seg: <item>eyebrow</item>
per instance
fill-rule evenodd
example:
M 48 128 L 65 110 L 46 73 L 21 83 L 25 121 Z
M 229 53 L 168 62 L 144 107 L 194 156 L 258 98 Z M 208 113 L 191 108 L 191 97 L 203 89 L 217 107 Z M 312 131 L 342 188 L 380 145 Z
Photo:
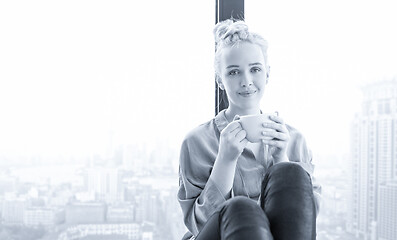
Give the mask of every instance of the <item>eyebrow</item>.
M 236 65 L 230 65 L 226 68 L 238 68 L 240 66 Z
M 252 63 L 248 65 L 250 66 L 259 65 L 263 65 L 261 63 L 257 62 L 256 63 Z
M 238 65 L 229 65 L 227 68 L 227 69 L 232 68 L 237 68 L 240 66 Z M 253 63 L 249 64 L 249 66 L 262 65 L 261 63 L 257 62 L 255 63 Z

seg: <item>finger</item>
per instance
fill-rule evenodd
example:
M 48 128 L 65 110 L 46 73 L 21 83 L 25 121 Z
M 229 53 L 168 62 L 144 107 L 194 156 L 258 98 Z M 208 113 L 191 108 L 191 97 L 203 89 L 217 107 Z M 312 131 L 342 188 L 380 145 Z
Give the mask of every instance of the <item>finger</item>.
M 241 119 L 240 118 L 240 116 L 239 115 L 235 115 L 233 119 L 233 121 Z
M 275 115 L 270 115 L 269 118 L 274 121 L 281 124 L 284 124 L 284 120 L 280 117 Z
M 241 126 L 242 125 L 238 125 L 237 127 L 230 131 L 230 134 L 234 134 L 234 137 L 239 131 L 243 130 Z
M 230 133 L 240 128 L 241 130 L 241 125 L 239 121 L 234 121 L 230 123 L 229 122 L 228 127 L 227 125 L 225 129 L 224 129 L 225 131 Z
M 246 131 L 242 129 L 241 131 L 237 132 L 237 134 L 235 136 L 238 141 L 240 141 L 246 137 Z
M 248 140 L 245 138 L 240 141 L 240 142 L 244 147 L 248 144 Z
M 286 142 L 284 141 L 273 140 L 263 139 L 262 142 L 267 145 L 282 149 L 286 148 Z
M 286 141 L 290 138 L 289 137 L 286 133 L 273 131 L 262 131 L 262 135 L 266 137 L 270 137 L 274 139 L 283 140 L 281 141 Z
M 273 122 L 265 122 L 261 125 L 265 128 L 268 128 L 273 129 L 280 132 L 287 132 L 287 130 L 285 126 L 285 125 Z

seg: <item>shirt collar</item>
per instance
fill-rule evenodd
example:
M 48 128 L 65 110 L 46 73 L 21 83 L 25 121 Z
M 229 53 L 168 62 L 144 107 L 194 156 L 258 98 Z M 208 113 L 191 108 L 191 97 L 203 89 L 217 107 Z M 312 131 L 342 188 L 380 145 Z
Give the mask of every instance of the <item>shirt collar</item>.
M 225 113 L 226 109 L 225 109 L 221 111 L 215 116 L 215 123 L 220 133 L 229 123 L 226 117 Z

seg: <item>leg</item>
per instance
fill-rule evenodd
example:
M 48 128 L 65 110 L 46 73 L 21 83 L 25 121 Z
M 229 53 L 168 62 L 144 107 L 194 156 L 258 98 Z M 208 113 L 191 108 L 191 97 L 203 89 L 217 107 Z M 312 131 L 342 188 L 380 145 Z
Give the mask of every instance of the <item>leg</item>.
M 316 219 L 315 206 L 311 180 L 309 175 L 300 165 L 293 163 L 279 163 L 270 167 L 262 183 L 261 206 L 264 210 L 271 224 L 271 231 L 275 240 L 288 240 L 292 239 L 297 240 L 314 240 L 316 237 Z
M 222 208 L 211 216 L 198 235 L 197 234 L 196 240 L 216 240 L 225 239 L 229 240 L 250 239 L 259 239 L 271 240 L 273 239 L 270 232 L 269 221 L 261 208 L 256 203 L 256 202 L 248 198 L 239 196 L 228 200 Z
M 208 219 L 203 228 L 196 237 L 195 239 L 198 240 L 220 240 L 220 231 L 219 227 L 220 211 L 216 212 Z
M 235 197 L 230 200 L 229 204 L 222 208 L 220 212 L 222 216 L 220 230 L 221 235 L 221 239 L 234 240 L 248 239 L 269 240 L 273 240 L 270 230 L 269 222 L 267 218 L 262 209 L 258 206 L 256 202 L 246 197 L 238 196 L 240 197 Z

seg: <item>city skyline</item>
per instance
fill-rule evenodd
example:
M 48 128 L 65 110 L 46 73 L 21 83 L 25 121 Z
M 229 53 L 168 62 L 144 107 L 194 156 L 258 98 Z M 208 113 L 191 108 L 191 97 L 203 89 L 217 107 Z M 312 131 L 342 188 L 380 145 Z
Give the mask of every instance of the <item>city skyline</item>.
M 56 239 L 60 240 L 83 239 L 84 237 L 107 236 L 113 239 L 123 239 L 128 236 L 128 239 L 144 240 L 163 239 L 175 239 L 185 231 L 183 224 L 166 225 L 173 222 L 181 223 L 182 217 L 176 202 L 177 176 L 175 172 L 167 171 L 167 167 L 162 167 L 160 171 L 154 175 L 134 170 L 130 165 L 115 165 L 111 168 L 104 167 L 96 163 L 88 166 L 60 166 L 73 175 L 63 181 L 54 181 L 55 177 L 44 176 L 44 179 L 36 178 L 23 178 L 24 174 L 33 175 L 27 171 L 17 172 L 11 170 L 8 174 L 0 171 L 0 186 L 4 186 L 8 182 L 15 182 L 7 189 L 0 188 L 0 235 L 8 239 L 7 231 L 13 226 L 23 228 L 27 231 L 32 228 L 45 234 L 43 239 Z M 166 178 L 172 178 L 175 183 L 167 182 Z M 35 172 L 35 168 L 30 171 Z
M 385 81 L 369 85 L 363 88 L 364 96 L 361 113 L 356 115 L 354 122 L 352 124 L 352 155 L 352 180 L 349 217 L 348 226 L 348 230 L 360 239 L 369 240 L 392 240 L 397 238 L 397 220 L 397 191 L 394 183 L 397 179 L 397 80 L 392 81 Z
M 215 21 L 214 1 L 188 2 L 183 0 L 161 1 L 61 1 L 0 1 L 0 239 L 10 240 L 18 237 L 45 240 L 67 240 L 71 238 L 90 240 L 99 235 L 113 239 L 162 240 L 180 239 L 186 230 L 176 196 L 178 185 L 179 150 L 184 137 L 190 130 L 214 117 L 214 42 L 212 31 Z M 386 116 L 387 111 L 397 111 L 396 107 L 383 100 L 368 108 L 362 89 L 375 90 L 377 82 L 397 81 L 397 34 L 394 29 L 397 19 L 393 0 L 377 1 L 344 0 L 326 1 L 307 0 L 299 1 L 245 1 L 245 20 L 252 30 L 264 36 L 269 42 L 268 57 L 271 68 L 269 82 L 261 105 L 263 112 L 278 111 L 287 123 L 301 131 L 313 153 L 314 174 L 323 186 L 323 204 L 317 219 L 319 240 L 357 240 L 356 236 L 384 240 L 396 236 L 396 206 L 396 183 L 389 179 L 397 175 L 397 156 L 391 157 L 397 137 L 395 133 L 397 122 Z M 367 108 L 383 111 L 381 119 L 362 116 Z M 379 149 L 372 145 L 378 141 L 388 147 Z

